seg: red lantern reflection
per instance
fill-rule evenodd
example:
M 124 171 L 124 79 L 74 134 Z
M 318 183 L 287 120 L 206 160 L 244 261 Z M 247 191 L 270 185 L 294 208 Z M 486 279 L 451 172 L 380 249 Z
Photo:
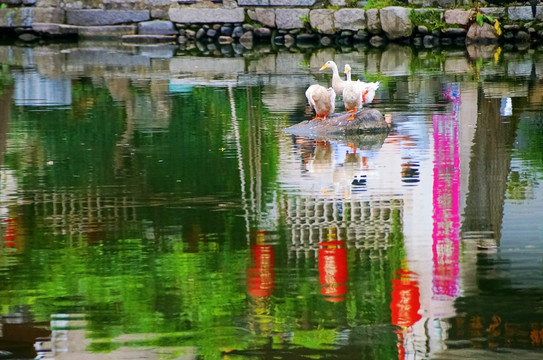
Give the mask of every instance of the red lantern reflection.
M 6 228 L 4 236 L 4 242 L 6 246 L 7 247 L 11 248 L 15 247 L 16 233 L 17 235 L 16 228 L 16 224 L 14 219 L 13 218 L 9 218 L 5 220 L 4 221 L 6 225 Z
M 324 295 L 327 301 L 338 302 L 345 300 L 344 296 L 347 291 L 347 252 L 344 246 L 344 241 L 337 241 L 319 242 L 318 262 L 319 272 L 319 278 L 321 286 L 321 294 Z
M 413 272 L 403 268 L 396 271 L 398 278 L 392 280 L 392 301 L 390 306 L 391 310 L 392 322 L 395 325 L 403 328 L 410 327 L 422 317 L 418 312 L 420 308 L 420 294 L 417 281 L 412 279 Z
M 252 246 L 251 249 L 253 267 L 247 270 L 248 278 L 248 290 L 251 295 L 255 297 L 268 297 L 272 295 L 275 283 L 274 260 L 274 249 L 273 245 L 269 245 L 263 244 L 264 240 L 264 232 L 257 232 L 256 245 Z
M 404 335 L 407 333 L 407 329 L 418 321 L 423 317 L 419 314 L 420 304 L 419 282 L 413 279 L 413 273 L 407 269 L 403 268 L 396 271 L 397 278 L 392 280 L 392 301 L 390 305 L 392 324 L 401 327 L 401 330 L 395 331 L 398 338 L 396 345 L 398 349 L 398 359 L 401 360 L 405 359 Z
M 419 313 L 420 305 L 420 294 L 417 281 L 413 279 L 413 273 L 407 269 L 403 268 L 396 271 L 397 278 L 392 280 L 392 300 L 390 305 L 391 311 L 392 324 L 402 328 L 396 332 L 398 339 L 397 345 L 398 357 L 399 360 L 405 359 L 404 336 L 408 328 L 417 322 L 422 317 Z

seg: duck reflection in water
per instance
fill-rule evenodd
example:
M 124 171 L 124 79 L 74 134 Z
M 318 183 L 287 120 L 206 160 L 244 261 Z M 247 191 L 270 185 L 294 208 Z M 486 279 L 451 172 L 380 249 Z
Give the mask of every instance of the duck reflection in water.
M 353 143 L 342 144 L 323 140 L 317 140 L 299 137 L 295 138 L 295 145 L 298 149 L 297 153 L 300 158 L 301 171 L 312 175 L 312 179 L 317 180 L 321 179 L 322 188 L 338 186 L 353 192 L 359 192 L 367 190 L 367 171 L 374 168 L 371 151 L 358 149 Z

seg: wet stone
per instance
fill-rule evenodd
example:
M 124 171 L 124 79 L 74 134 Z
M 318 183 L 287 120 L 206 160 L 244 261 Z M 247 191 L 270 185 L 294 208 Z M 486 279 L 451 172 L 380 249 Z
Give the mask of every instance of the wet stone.
M 371 45 L 375 47 L 381 47 L 385 45 L 386 43 L 386 39 L 383 37 L 378 35 L 374 35 L 376 36 L 371 37 L 370 42 Z
M 453 39 L 448 37 L 445 37 L 441 39 L 440 43 L 445 46 L 449 46 L 453 44 Z
M 328 136 L 336 136 L 340 134 L 347 135 L 358 135 L 364 133 L 386 133 L 390 130 L 390 126 L 379 111 L 375 109 L 362 109 L 355 113 L 353 120 L 347 120 L 352 114 L 343 112 L 332 115 L 321 121 L 303 121 L 297 124 L 291 126 L 283 130 L 286 133 L 313 138 L 322 138 Z
M 449 29 L 445 29 L 443 33 L 445 36 L 452 37 L 465 36 L 467 32 L 464 28 L 447 28 Z
M 204 28 L 200 28 L 196 33 L 195 38 L 198 40 L 202 39 L 206 34 L 206 30 Z
M 284 45 L 285 42 L 284 37 L 285 36 L 278 35 L 280 36 L 275 36 L 273 39 L 274 44 L 279 45 Z
M 232 35 L 230 35 L 234 38 L 240 38 L 243 34 L 243 28 L 240 26 L 236 26 L 233 30 Z
M 296 42 L 296 41 L 295 37 L 289 34 L 288 34 L 284 36 L 284 42 L 285 46 L 290 47 L 294 46 Z
M 39 37 L 31 33 L 24 33 L 18 36 L 19 39 L 26 42 L 31 42 L 36 40 L 40 38 Z
M 327 36 L 323 36 L 320 40 L 320 43 L 321 45 L 326 47 L 331 45 L 332 44 L 332 40 L 331 38 Z
M 218 35 L 216 30 L 214 29 L 209 29 L 206 33 L 207 37 L 214 38 Z
M 233 28 L 229 26 L 223 26 L 225 27 L 221 27 L 220 34 L 224 36 L 232 36 L 233 32 Z
M 233 51 L 238 55 L 242 55 L 244 53 L 245 49 L 242 44 L 236 43 L 232 43 L 234 44 L 231 44 Z
M 465 37 L 458 37 L 453 39 L 455 40 L 453 41 L 455 45 L 460 46 L 464 46 L 465 44 Z
M 351 38 L 349 37 L 341 37 L 337 39 L 337 43 L 341 46 L 346 46 L 350 45 L 351 41 Z
M 188 29 L 184 31 L 186 32 L 185 33 L 187 37 L 187 38 L 192 39 L 194 39 L 196 35 L 196 32 L 194 30 Z
M 418 33 L 422 35 L 426 35 L 429 34 L 429 31 L 427 27 L 422 25 L 419 25 L 417 28 Z
M 296 36 L 296 41 L 299 43 L 313 43 L 318 41 L 319 40 L 319 36 L 315 34 L 300 34 Z
M 353 35 L 353 41 L 358 42 L 365 42 L 369 40 L 370 36 L 367 32 L 363 31 L 360 31 Z
M 239 40 L 241 44 L 245 46 L 246 48 L 251 49 L 253 45 L 253 34 L 251 31 L 247 31 L 241 36 Z
M 271 31 L 269 28 L 259 27 L 261 28 L 257 28 L 254 30 L 254 34 L 256 37 L 263 38 L 267 38 L 271 37 Z
M 502 35 L 504 41 L 509 42 L 513 42 L 515 40 L 515 36 L 513 32 L 504 32 Z
M 220 51 L 221 55 L 226 56 L 233 56 L 234 52 L 233 47 L 229 44 L 225 44 L 227 45 L 221 46 Z
M 223 35 L 221 35 L 218 40 L 219 44 L 223 45 L 227 44 L 231 44 L 234 41 L 232 37 Z
M 516 31 L 520 30 L 520 26 L 516 24 L 511 24 L 513 25 L 504 25 L 503 28 L 504 31 Z
M 423 37 L 423 46 L 427 48 L 432 48 L 438 45 L 439 45 L 439 38 L 437 38 L 432 35 L 427 35 Z
M 516 41 L 522 43 L 529 42 L 531 39 L 531 37 L 529 33 L 524 31 L 519 31 L 516 36 Z

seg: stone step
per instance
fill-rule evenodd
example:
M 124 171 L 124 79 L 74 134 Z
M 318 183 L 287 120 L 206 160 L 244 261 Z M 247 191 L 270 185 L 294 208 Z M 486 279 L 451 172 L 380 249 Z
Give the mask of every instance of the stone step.
M 150 45 L 176 43 L 177 37 L 174 35 L 126 35 L 122 37 L 122 42 L 125 44 Z
M 36 32 L 42 36 L 51 37 L 63 37 L 78 36 L 78 27 L 76 26 L 62 24 L 52 23 L 33 23 L 32 26 L 32 30 Z
M 81 9 L 77 10 L 66 10 L 66 16 L 67 24 L 74 25 L 92 26 L 109 25 L 113 25 L 135 23 L 150 20 L 150 15 L 149 10 L 111 10 L 89 9 Z
M 137 27 L 134 23 L 130 25 L 120 25 L 98 26 L 77 26 L 78 32 L 79 37 L 83 38 L 104 39 L 113 39 L 120 38 L 126 35 L 133 35 L 137 33 Z
M 178 7 L 171 6 L 169 10 L 169 16 L 171 21 L 177 23 L 185 23 L 189 24 L 196 23 L 243 23 L 245 20 L 245 12 L 243 8 L 200 8 Z
M 125 35 L 135 35 L 137 31 L 137 25 L 122 25 L 100 26 L 81 26 L 51 23 L 34 23 L 32 26 L 32 30 L 45 37 L 65 37 L 78 36 L 82 38 L 91 38 L 110 39 L 119 38 Z

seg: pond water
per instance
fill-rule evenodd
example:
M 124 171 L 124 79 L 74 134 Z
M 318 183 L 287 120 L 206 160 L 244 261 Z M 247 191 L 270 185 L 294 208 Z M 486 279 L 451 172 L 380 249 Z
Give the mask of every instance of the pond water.
M 26 47 L 0 46 L 0 230 L 0 349 L 5 358 L 94 359 L 540 359 L 543 355 L 543 216 L 543 56 L 538 50 L 503 52 L 496 48 L 479 56 L 456 50 L 427 50 L 391 45 L 384 49 L 309 49 L 297 52 L 258 49 L 246 54 L 228 53 L 222 56 L 164 48 L 135 48 L 92 43 Z M 381 81 L 373 107 L 393 120 L 390 133 L 340 138 L 309 139 L 286 134 L 283 129 L 314 116 L 307 108 L 304 91 L 311 83 L 330 84 L 331 72 L 318 70 L 328 60 L 351 65 L 354 79 Z

